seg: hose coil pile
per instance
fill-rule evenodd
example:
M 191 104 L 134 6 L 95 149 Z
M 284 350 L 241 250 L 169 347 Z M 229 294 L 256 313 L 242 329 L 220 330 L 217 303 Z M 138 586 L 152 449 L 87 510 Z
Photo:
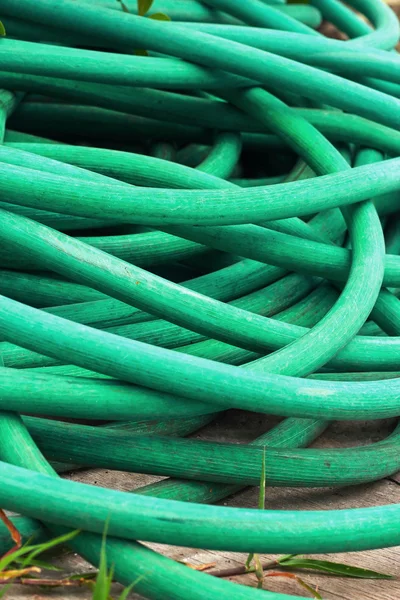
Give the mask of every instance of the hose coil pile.
M 14 519 L 23 535 L 41 537 L 80 527 L 84 532 L 71 542 L 73 549 L 92 563 L 98 564 L 102 533 L 108 521 L 107 552 L 118 580 L 148 598 L 206 599 L 219 598 L 284 600 L 292 596 L 247 588 L 191 570 L 155 552 L 135 540 L 218 550 L 269 553 L 310 553 L 354 551 L 400 545 L 400 505 L 318 512 L 255 510 L 211 505 L 248 485 L 259 485 L 264 452 L 268 485 L 312 487 L 344 486 L 375 481 L 399 470 L 400 428 L 380 443 L 347 449 L 307 449 L 333 420 L 375 420 L 400 416 L 400 60 L 394 50 L 400 37 L 397 16 L 380 0 L 351 0 L 351 9 L 339 0 L 313 0 L 307 5 L 286 5 L 282 0 L 156 0 L 148 15 L 137 14 L 137 3 L 106 0 L 0 0 L 0 16 L 8 34 L 0 42 L 0 323 L 2 367 L 0 371 L 0 506 L 22 514 Z M 246 446 L 183 439 L 230 407 L 284 418 L 280 424 Z M 170 477 L 129 494 L 61 479 L 56 474 L 74 465 L 140 472 Z M 322 21 L 332 23 L 348 40 L 329 39 L 318 30 Z M 99 427 L 42 418 L 107 421 Z M 152 18 L 152 12 L 166 13 L 173 22 Z M 6 552 L 8 540 L 3 530 L 0 545 Z

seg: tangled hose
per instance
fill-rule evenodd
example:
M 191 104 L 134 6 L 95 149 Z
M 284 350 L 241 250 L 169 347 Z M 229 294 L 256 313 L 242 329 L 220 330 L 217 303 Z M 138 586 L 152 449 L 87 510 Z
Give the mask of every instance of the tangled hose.
M 368 446 L 340 449 L 307 449 L 333 420 L 371 420 L 400 416 L 400 228 L 400 62 L 394 50 L 400 36 L 396 15 L 380 0 L 351 0 L 351 9 L 339 0 L 312 0 L 310 5 L 287 5 L 279 0 L 179 0 L 156 0 L 154 8 L 171 16 L 171 23 L 137 15 L 136 2 L 116 3 L 109 0 L 0 0 L 0 15 L 8 34 L 0 43 L 1 130 L 0 165 L 0 347 L 3 364 L 0 373 L 0 506 L 22 514 L 13 520 L 24 536 L 40 538 L 76 527 L 84 531 L 69 544 L 94 565 L 99 563 L 102 533 L 108 521 L 107 556 L 115 565 L 115 578 L 151 599 L 219 598 L 284 600 L 293 596 L 247 588 L 188 569 L 134 540 L 230 551 L 304 553 L 356 551 L 400 544 L 399 505 L 336 511 L 264 511 L 216 506 L 212 503 L 260 481 L 264 452 L 268 485 L 318 487 L 366 483 L 388 476 L 399 469 L 400 427 L 385 440 Z M 184 438 L 230 407 L 287 418 L 248 445 L 213 443 Z M 98 467 L 170 476 L 130 494 L 57 478 L 57 474 L 75 466 Z M 317 31 L 324 18 L 350 39 L 330 40 Z M 60 423 L 42 416 L 107 421 L 105 426 Z M 6 552 L 8 539 L 1 531 L 0 546 Z

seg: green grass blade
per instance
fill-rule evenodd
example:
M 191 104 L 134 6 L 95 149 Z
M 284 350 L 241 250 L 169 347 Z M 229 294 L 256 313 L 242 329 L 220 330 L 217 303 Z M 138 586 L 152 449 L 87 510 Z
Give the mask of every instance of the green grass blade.
M 108 579 L 107 560 L 106 555 L 105 536 L 103 538 L 100 555 L 100 560 L 98 573 L 97 575 L 92 598 L 94 600 L 108 600 L 109 592 Z
M 254 556 L 254 553 L 250 553 L 247 558 L 245 565 L 245 567 L 247 570 L 251 568 L 251 564 L 253 560 Z
M 29 566 L 34 566 L 43 569 L 54 571 L 61 571 L 61 569 L 45 561 L 34 559 L 33 559 L 29 561 Z M 22 566 L 24 562 L 24 559 L 20 558 L 14 558 L 13 562 L 17 564 Z
M 263 448 L 262 463 L 260 485 L 259 499 L 258 508 L 264 511 L 265 507 L 266 485 L 266 449 L 265 447 Z
M 56 546 L 61 545 L 70 541 L 79 535 L 80 530 L 75 530 L 67 533 L 63 535 L 53 539 L 47 542 L 31 547 L 30 552 L 26 558 L 23 564 L 24 567 L 29 566 L 31 561 L 36 558 L 36 556 L 53 548 Z M 1 563 L 0 565 L 0 571 L 1 569 Z
M 3 589 L 0 592 L 0 599 L 5 597 L 9 590 L 12 585 L 12 583 L 8 583 L 10 584 L 5 585 Z
M 257 589 L 262 589 L 263 588 L 263 584 L 264 576 L 262 564 L 260 558 L 258 554 L 254 555 L 255 572 L 258 582 Z
M 150 19 L 165 21 L 171 21 L 171 18 L 167 15 L 163 13 L 159 12 L 158 12 L 150 15 L 149 16 Z
M 127 587 L 124 589 L 118 599 L 119 600 L 126 600 L 128 596 L 132 590 L 137 584 L 140 581 L 144 578 L 144 575 L 140 575 Z
M 138 15 L 140 16 L 144 16 L 150 9 L 153 3 L 153 0 L 138 0 Z
M 312 587 L 305 582 L 300 578 L 296 576 L 296 579 L 300 585 L 310 593 L 315 600 L 323 600 L 321 595 L 317 592 L 317 590 Z
M 266 447 L 264 447 L 263 450 L 261 470 L 259 495 L 258 508 L 264 511 L 265 507 L 266 487 Z M 249 570 L 251 568 L 251 564 L 254 560 L 255 570 L 260 583 L 263 579 L 260 580 L 258 571 L 261 569 L 261 575 L 262 573 L 262 569 L 260 560 L 258 554 L 250 553 L 247 558 L 245 565 L 246 570 Z
M 106 547 L 107 534 L 108 530 L 108 520 L 105 525 L 102 541 L 100 555 L 99 568 L 93 590 L 92 600 L 110 600 L 110 593 L 113 580 L 114 572 L 113 566 L 108 570 Z
M 132 584 L 124 589 L 120 595 L 118 599 L 119 600 L 126 600 L 129 594 L 132 590 L 135 584 L 136 583 L 132 583 Z
M 23 546 L 23 547 L 3 557 L 0 561 L 0 571 L 5 571 L 8 566 L 14 562 L 20 557 L 24 556 L 36 548 L 36 546 Z M 23 566 L 26 565 L 22 562 Z
M 128 8 L 124 2 L 122 1 L 124 0 L 117 0 L 117 2 L 119 2 L 123 11 L 123 12 L 127 13 L 131 13 L 130 12 Z
M 82 580 L 89 581 L 94 580 L 97 575 L 97 571 L 93 572 L 87 572 L 79 573 L 71 575 L 68 579 L 72 581 Z
M 387 574 L 381 573 L 371 570 L 334 562 L 320 560 L 296 558 L 292 558 L 284 560 L 280 559 L 278 561 L 281 566 L 307 570 L 320 571 L 342 577 L 365 579 L 394 579 L 394 576 Z

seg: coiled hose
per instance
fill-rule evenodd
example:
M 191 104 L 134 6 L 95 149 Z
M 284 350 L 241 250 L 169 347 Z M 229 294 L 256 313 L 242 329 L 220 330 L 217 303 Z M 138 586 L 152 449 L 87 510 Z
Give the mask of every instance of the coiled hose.
M 312 0 L 311 5 L 288 5 L 276 0 L 205 0 L 156 0 L 153 9 L 169 14 L 171 23 L 137 15 L 136 2 L 126 2 L 125 9 L 107 0 L 0 0 L 0 14 L 9 35 L 1 40 L 0 255 L 0 392 L 0 506 L 22 514 L 13 520 L 24 536 L 40 538 L 72 527 L 84 530 L 70 545 L 94 565 L 99 561 L 102 531 L 108 521 L 107 553 L 119 581 L 154 599 L 262 598 L 284 600 L 293 596 L 245 588 L 189 569 L 153 551 L 136 540 L 232 551 L 302 553 L 357 551 L 400 544 L 399 505 L 321 512 L 253 510 L 212 506 L 214 502 L 260 480 L 264 451 L 268 485 L 318 487 L 372 482 L 399 470 L 399 428 L 380 443 L 347 449 L 307 449 L 333 420 L 370 420 L 400 416 L 400 227 L 400 62 L 394 50 L 400 36 L 397 18 L 381 0 L 351 0 L 351 9 L 338 0 Z M 247 446 L 182 439 L 230 407 L 287 418 Z M 56 474 L 76 466 L 92 466 L 170 476 L 130 494 L 60 479 Z M 349 37 L 347 41 L 326 39 L 316 30 L 324 18 Z M 60 423 L 42 416 L 108 421 L 105 426 Z M 9 542 L 2 530 L 0 548 L 6 552 Z M 148 56 L 135 56 L 134 49 L 146 49 Z

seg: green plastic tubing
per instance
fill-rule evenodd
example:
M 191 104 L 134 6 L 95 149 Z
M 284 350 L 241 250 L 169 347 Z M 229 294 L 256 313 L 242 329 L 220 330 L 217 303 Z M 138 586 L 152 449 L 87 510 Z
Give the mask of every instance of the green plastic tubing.
M 174 307 L 174 311 L 176 308 L 176 304 Z M 237 338 L 237 336 L 235 337 Z M 235 340 L 237 341 L 237 339 Z M 134 289 L 135 289 L 135 288 L 134 287 Z M 237 332 L 236 331 L 236 333 L 237 333 Z
M 136 2 L 128 0 L 128 12 L 109 0 L 37 0 L 1 0 L 1 13 L 8 35 L 0 41 L 0 266 L 0 507 L 21 513 L 13 519 L 23 536 L 42 540 L 72 528 L 83 529 L 70 547 L 97 566 L 104 527 L 108 523 L 107 555 L 121 584 L 137 581 L 135 591 L 154 600 L 222 598 L 288 600 L 295 597 L 240 586 L 190 570 L 134 540 L 238 552 L 309 553 L 355 551 L 399 545 L 398 505 L 336 511 L 260 511 L 211 505 L 249 485 L 258 485 L 265 453 L 267 485 L 321 487 L 365 484 L 388 476 L 399 470 L 399 424 L 387 438 L 373 444 L 342 448 L 306 448 L 334 421 L 374 420 L 400 417 L 400 227 L 400 63 L 394 51 L 399 39 L 398 19 L 381 0 L 314 0 L 306 6 L 287 6 L 282 1 L 156 0 L 150 11 L 169 13 L 172 23 L 137 15 Z M 183 439 L 231 407 L 286 418 L 247 445 Z M 162 475 L 166 479 L 127 493 L 57 478 L 56 473 L 85 466 Z M 347 41 L 328 39 L 316 31 L 322 17 L 351 38 Z M 95 426 L 49 420 L 42 417 L 93 420 Z M 0 553 L 11 546 L 3 526 L 0 531 Z
M 300 216 L 344 205 L 353 204 L 369 198 L 370 192 L 370 177 L 374 179 L 376 196 L 400 189 L 398 170 L 400 159 L 396 158 L 372 165 L 321 177 L 314 181 L 308 180 L 253 189 L 222 191 L 173 190 L 175 191 L 138 189 L 134 191 L 122 186 L 73 181 L 65 177 L 39 172 L 32 173 L 32 169 L 0 163 L 0 193 L 4 195 L 13 203 L 36 207 L 40 204 L 44 208 L 81 216 L 92 214 L 116 221 L 134 222 L 155 226 L 181 224 L 189 224 L 193 220 L 203 225 L 213 225 L 217 222 L 222 225 L 255 222 L 268 219 L 282 219 L 291 216 Z M 87 202 L 81 201 L 83 191 Z
M 0 82 L 3 87 L 10 87 L 22 91 L 32 90 L 37 91 L 42 90 L 51 96 L 64 97 L 72 102 L 93 105 L 134 114 L 147 118 L 154 118 L 158 112 L 164 121 L 172 117 L 179 123 L 185 125 L 202 125 L 209 127 L 218 123 L 218 119 L 225 118 L 225 127 L 229 128 L 231 121 L 227 117 L 232 117 L 239 122 L 246 123 L 246 119 L 241 119 L 235 110 L 206 99 L 187 96 L 174 92 L 136 87 L 134 95 L 130 94 L 127 87 L 81 82 L 66 79 L 0 72 Z M 399 124 L 394 113 L 398 109 L 400 101 L 391 95 L 379 92 L 353 82 L 325 72 L 325 78 L 332 77 L 335 81 L 320 81 L 317 76 L 318 91 L 321 86 L 335 83 L 335 89 L 339 89 L 342 94 L 338 99 L 334 94 L 321 94 L 320 101 L 325 102 L 374 120 L 382 124 L 398 128 Z M 324 73 L 304 64 L 302 76 L 313 80 L 314 71 Z M 354 87 L 353 94 L 346 100 L 342 98 L 347 86 Z M 365 102 L 371 94 L 374 105 L 366 109 Z M 293 61 L 270 54 L 276 62 Z M 210 113 L 198 111 L 202 108 L 208 108 Z M 206 34 L 199 33 L 198 35 L 213 37 Z M 298 89 L 293 89 L 293 93 L 299 93 Z M 253 80 L 262 79 L 261 75 Z M 234 42 L 225 41 L 225 43 L 234 44 Z M 283 68 L 282 64 L 275 68 Z M 224 127 L 222 121 L 219 126 Z M 255 49 L 255 53 L 261 52 Z
M 208 502 L 215 501 L 225 496 L 229 493 L 234 493 L 238 487 L 226 485 L 214 485 L 211 489 L 208 483 L 203 484 L 186 481 L 174 482 L 170 480 L 165 480 L 156 484 L 152 484 L 136 489 L 135 493 L 188 501 Z M 271 445 L 284 446 L 289 443 L 291 447 L 305 445 L 309 443 L 324 430 L 324 425 L 323 421 L 309 421 L 306 426 L 299 427 L 297 419 L 288 419 L 259 439 L 260 446 L 267 442 Z M 186 424 L 189 424 L 189 419 L 155 423 L 150 422 L 121 424 L 124 428 L 128 428 L 132 431 L 154 432 L 159 431 L 165 435 L 167 427 L 175 433 L 179 427 L 179 432 L 187 433 Z M 34 523 L 29 519 L 18 517 L 15 521 L 19 531 L 27 538 L 36 536 L 40 529 L 38 523 Z M 24 422 L 31 432 L 47 430 L 49 422 L 38 418 L 24 417 Z M 0 529 L 0 550 L 5 552 L 9 545 L 9 535 L 2 535 L 4 530 Z M 65 429 L 70 425 L 64 424 Z M 113 424 L 112 428 L 117 427 Z
M 251 25 L 258 27 L 296 31 L 300 33 L 310 33 L 309 28 L 300 23 L 296 20 L 286 15 L 274 7 L 264 3 L 260 0 L 249 0 L 244 4 L 231 2 L 230 0 L 206 0 L 206 4 L 226 12 L 236 17 L 240 20 Z
M 251 446 L 206 443 L 193 440 L 176 440 L 160 437 L 155 438 L 140 436 L 134 438 L 128 433 L 84 426 L 72 426 L 67 429 L 61 425 L 51 427 L 39 432 L 33 428 L 32 434 L 39 447 L 51 460 L 68 461 L 86 466 L 110 468 L 126 471 L 150 473 L 156 475 L 168 475 L 184 479 L 201 479 L 206 481 L 232 483 L 246 485 L 256 485 L 260 481 L 262 448 L 257 453 Z M 390 441 L 364 447 L 345 449 L 268 450 L 268 465 L 266 469 L 269 485 L 313 487 L 336 486 L 364 483 L 389 476 L 398 470 L 400 462 L 398 455 L 399 442 L 395 435 Z
M 53 26 L 59 23 L 73 31 L 93 32 L 106 40 L 116 40 L 127 44 L 143 46 L 202 64 L 226 70 L 278 88 L 285 84 L 287 90 L 347 110 L 369 117 L 385 124 L 398 126 L 397 115 L 398 101 L 390 96 L 348 81 L 343 82 L 347 94 L 341 88 L 341 79 L 336 76 L 271 54 L 247 47 L 245 53 L 241 44 L 193 31 L 189 32 L 178 24 L 172 28 L 166 23 L 157 22 L 130 14 L 103 9 L 64 0 L 56 11 L 52 0 L 43 0 L 36 9 L 28 1 L 4 0 L 2 7 L 4 15 L 24 12 L 31 20 L 42 22 Z M 398 36 L 398 25 L 393 13 L 378 0 L 373 1 L 379 5 L 378 15 L 383 14 L 383 21 L 388 20 L 389 26 L 393 26 L 393 36 Z M 110 97 L 119 96 L 119 91 L 109 90 Z
M 129 543 L 115 538 L 107 539 L 107 556 L 112 559 L 115 564 L 115 574 L 119 581 L 127 583 L 132 581 L 136 571 L 136 578 L 140 577 L 137 590 L 144 593 L 147 597 L 160 599 L 172 594 L 176 598 L 184 600 L 190 594 L 199 600 L 204 600 L 215 594 L 221 597 L 229 597 L 234 593 L 239 600 L 246 600 L 254 597 L 254 590 L 238 587 L 231 583 L 214 578 L 209 579 L 201 573 L 194 571 L 187 573 L 187 567 L 158 555 L 142 545 L 134 542 Z M 10 442 L 8 448 L 13 449 L 7 453 L 7 459 L 11 462 L 18 465 L 28 463 L 32 469 L 54 476 L 54 472 L 32 441 L 27 431 L 18 417 L 6 416 L 4 412 L 4 417 L 1 421 L 2 438 Z M 73 541 L 73 548 L 93 563 L 98 564 L 101 544 L 100 537 L 86 533 Z M 23 457 L 15 449 L 22 444 L 30 449 L 29 458 Z M 294 597 L 283 594 L 271 594 L 271 600 L 289 600 Z M 61 528 L 50 525 L 50 530 L 58 534 L 65 531 Z M 175 577 L 178 579 L 179 585 L 176 584 Z M 261 593 L 256 591 L 256 596 Z M 33 523 L 29 522 L 28 527 Z
M 157 0 L 151 8 L 149 14 L 153 14 L 161 11 L 167 14 L 174 21 L 198 20 L 202 21 L 221 22 L 232 22 L 234 19 L 229 19 L 228 15 L 216 10 L 209 10 L 203 3 L 193 0 L 183 0 L 178 4 L 170 0 Z M 287 6 L 282 2 L 277 0 L 268 2 L 276 10 L 280 13 L 289 15 L 300 21 L 305 21 L 312 26 L 318 27 L 321 20 L 319 11 L 316 8 L 308 6 Z M 122 10 L 110 0 L 95 3 L 100 6 L 117 10 Z M 132 1 L 126 4 L 130 12 L 137 15 L 137 5 Z
M 15 126 L 36 130 L 38 126 L 54 136 L 55 131 L 62 135 L 78 135 L 78 132 L 92 139 L 101 139 L 99 131 L 110 137 L 111 141 L 118 139 L 124 141 L 135 139 L 139 135 L 146 135 L 156 139 L 177 135 L 180 141 L 194 140 L 211 143 L 212 139 L 209 130 L 180 125 L 173 127 L 170 123 L 154 119 L 149 119 L 98 108 L 81 105 L 57 104 L 51 102 L 43 103 L 26 101 L 18 107 L 14 116 L 9 120 Z M 398 151 L 398 131 L 353 115 L 338 112 L 307 109 L 296 109 L 309 120 L 327 137 L 333 141 L 357 141 L 361 144 L 371 145 L 395 155 Z M 286 148 L 284 140 L 268 134 L 258 134 L 243 132 L 244 147 L 257 148 L 261 147 L 269 151 Z M 260 125 L 243 117 L 240 122 L 249 129 L 264 130 Z M 229 119 L 229 130 L 239 130 L 235 112 L 235 119 Z M 226 110 L 221 102 L 222 106 L 219 110 L 227 119 Z M 90 148 L 90 152 L 101 151 L 97 148 Z M 214 126 L 218 126 L 218 121 L 213 121 Z M 10 136 L 6 132 L 6 140 Z M 151 186 L 157 186 L 157 182 Z M 66 156 L 69 151 L 65 150 Z M 46 148 L 40 150 L 45 152 Z
M 332 511 L 262 511 L 206 506 L 160 499 L 104 489 L 76 482 L 54 480 L 50 477 L 2 462 L 0 466 L 2 476 L 8 482 L 0 491 L 1 504 L 13 510 L 22 511 L 37 518 L 68 526 L 77 526 L 100 534 L 110 514 L 109 534 L 124 538 L 136 539 L 215 549 L 248 551 L 287 553 L 291 547 L 297 553 L 342 552 L 352 550 L 364 550 L 385 545 L 397 545 L 399 540 L 399 533 L 395 523 L 399 510 L 398 505 L 379 506 L 374 508 Z M 317 538 L 310 534 L 318 530 Z M 214 535 L 217 527 L 220 535 Z
M 145 61 L 139 57 L 123 55 L 119 57 L 98 51 L 80 50 L 69 48 L 46 50 L 46 45 L 6 39 L 1 40 L 0 51 L 2 62 L 2 72 L 9 71 L 41 76 L 51 75 L 56 72 L 58 76 L 66 79 L 123 85 L 161 87 L 168 85 L 169 89 L 199 87 L 210 89 L 221 87 L 221 81 L 228 87 L 245 86 L 250 80 L 197 66 L 174 59 L 163 59 L 152 57 Z M 287 33 L 283 35 L 271 30 L 261 30 L 255 33 L 254 29 L 239 26 L 197 25 L 196 30 L 244 43 L 254 47 L 308 64 L 320 67 L 355 78 L 359 77 L 359 69 L 362 68 L 364 75 L 393 82 L 399 84 L 399 60 L 396 55 L 390 55 L 378 50 L 347 49 L 334 40 L 308 40 L 302 35 Z
M 340 160 L 339 163 L 340 165 Z M 340 310 L 339 313 L 340 315 Z M 322 330 L 323 332 L 323 327 Z M 307 339 L 307 338 L 306 337 L 306 339 Z

